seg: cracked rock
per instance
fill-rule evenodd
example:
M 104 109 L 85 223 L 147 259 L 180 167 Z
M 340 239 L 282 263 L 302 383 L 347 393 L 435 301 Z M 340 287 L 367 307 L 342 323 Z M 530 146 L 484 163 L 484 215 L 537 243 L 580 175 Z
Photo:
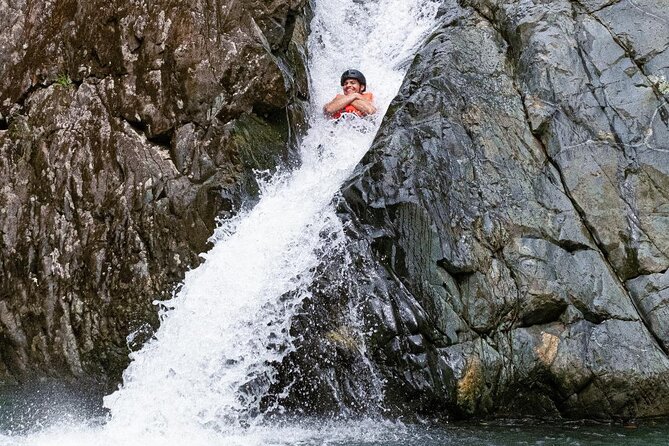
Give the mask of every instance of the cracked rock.
M 644 33 L 639 21 L 665 29 L 666 9 L 657 2 L 588 1 L 524 2 L 497 0 L 472 0 L 463 2 L 445 1 L 440 10 L 444 23 L 419 52 L 373 144 L 344 192 L 350 216 L 370 243 L 358 243 L 355 252 L 378 269 L 359 270 L 360 295 L 373 308 L 384 308 L 390 303 L 400 322 L 376 330 L 384 336 L 369 336 L 367 347 L 386 383 L 389 405 L 445 416 L 530 415 L 602 418 L 669 415 L 669 362 L 667 358 L 666 271 L 669 266 L 669 219 L 666 207 L 669 187 L 669 107 L 649 75 L 669 43 L 669 32 Z M 424 367 L 410 359 L 417 334 L 429 359 Z M 376 326 L 386 324 L 382 316 L 371 318 Z M 436 363 L 445 367 L 438 376 L 434 372 Z

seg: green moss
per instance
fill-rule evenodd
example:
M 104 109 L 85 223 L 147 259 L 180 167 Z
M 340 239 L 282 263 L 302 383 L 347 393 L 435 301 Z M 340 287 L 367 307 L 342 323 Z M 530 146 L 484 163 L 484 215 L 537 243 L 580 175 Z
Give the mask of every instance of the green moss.
M 233 146 L 237 151 L 240 161 L 246 168 L 259 170 L 274 169 L 285 152 L 288 135 L 287 122 L 269 122 L 261 119 L 254 115 L 244 115 L 235 121 L 231 133 Z
M 57 77 L 55 81 L 56 85 L 57 85 L 64 88 L 70 88 L 73 84 L 73 83 L 69 75 L 64 73 L 60 73 Z

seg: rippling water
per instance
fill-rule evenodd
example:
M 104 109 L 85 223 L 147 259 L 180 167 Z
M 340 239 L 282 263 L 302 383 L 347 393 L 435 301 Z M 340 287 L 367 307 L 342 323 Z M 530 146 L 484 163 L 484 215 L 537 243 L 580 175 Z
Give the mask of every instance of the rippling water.
M 571 445 L 575 446 L 582 445 L 620 446 L 641 445 L 669 445 L 669 424 L 651 424 L 634 427 L 572 424 L 560 425 L 533 425 L 525 423 L 519 423 L 510 425 L 456 425 L 432 429 L 416 428 L 413 435 L 408 435 L 405 439 L 377 444 L 381 446 L 400 445 L 416 445 L 433 446 L 441 445 L 475 445 L 479 446 L 490 445 Z M 348 445 L 366 444 L 353 442 Z
M 482 423 L 452 423 L 444 425 L 415 425 L 385 420 L 329 420 L 301 418 L 286 420 L 282 422 L 269 420 L 262 425 L 242 430 L 233 435 L 212 437 L 210 445 L 225 446 L 435 446 L 507 446 L 511 445 L 574 446 L 586 445 L 599 446 L 657 446 L 669 444 L 669 423 L 665 421 L 649 421 L 636 425 L 613 425 L 578 423 L 549 424 L 525 421 Z M 73 420 L 64 423 L 61 416 L 61 422 L 28 435 L 0 436 L 0 444 L 8 446 L 44 446 L 57 444 L 63 446 L 78 444 L 104 446 L 104 417 L 90 418 L 85 423 Z M 165 445 L 159 437 L 153 436 L 150 441 L 127 438 L 125 445 Z M 194 444 L 190 440 L 181 444 Z

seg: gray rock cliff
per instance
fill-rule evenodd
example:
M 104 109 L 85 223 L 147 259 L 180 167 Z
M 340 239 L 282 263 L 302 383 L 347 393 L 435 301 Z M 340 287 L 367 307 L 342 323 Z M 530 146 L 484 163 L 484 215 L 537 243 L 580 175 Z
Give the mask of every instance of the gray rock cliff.
M 661 2 L 564 2 L 446 1 L 441 10 L 443 25 L 419 53 L 357 177 L 346 193 L 356 214 L 374 240 L 369 247 L 404 292 L 390 296 L 391 311 L 381 312 L 386 302 L 373 296 L 368 299 L 378 313 L 373 323 L 385 327 L 368 341 L 389 389 L 391 403 L 429 413 L 435 407 L 452 414 L 553 415 L 600 418 L 669 415 L 669 359 L 665 318 L 669 241 L 669 110 L 666 77 L 669 66 L 669 15 Z
M 382 407 L 397 414 L 417 413 L 420 417 L 519 416 L 621 418 L 669 415 L 669 340 L 666 320 L 669 258 L 669 84 L 661 78 L 669 74 L 669 13 L 663 2 L 500 1 L 446 1 L 440 9 L 441 26 L 417 55 L 373 145 L 344 191 L 343 218 L 350 219 L 352 272 L 324 271 L 311 305 L 319 315 L 297 323 L 313 327 L 300 339 L 307 351 L 316 350 L 327 359 L 319 373 L 307 374 L 311 384 L 293 389 L 295 406 L 307 394 L 318 411 L 336 411 L 337 401 L 364 399 L 370 378 L 385 385 Z M 344 281 L 356 285 L 320 294 L 324 284 Z M 293 354 L 292 370 L 313 370 L 308 362 Z M 360 380 L 360 364 L 370 356 L 375 364 Z M 364 314 L 361 327 L 349 322 L 352 313 Z M 337 333 L 354 332 L 345 343 Z
M 0 386 L 45 377 L 117 382 L 128 361 L 127 335 L 137 333 L 130 347 L 141 345 L 158 321 L 153 300 L 168 297 L 187 269 L 199 263 L 197 254 L 205 250 L 218 214 L 234 212 L 243 199 L 256 194 L 252 170 L 273 168 L 293 158 L 288 144 L 302 125 L 307 86 L 304 62 L 306 30 L 305 0 L 185 2 L 157 1 L 0 1 Z

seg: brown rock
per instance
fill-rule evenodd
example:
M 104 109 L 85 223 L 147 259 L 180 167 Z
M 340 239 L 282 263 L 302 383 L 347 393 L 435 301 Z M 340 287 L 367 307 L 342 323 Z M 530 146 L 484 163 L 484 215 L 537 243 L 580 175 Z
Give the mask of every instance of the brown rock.
M 255 194 L 252 168 L 272 168 L 287 159 L 289 127 L 300 123 L 287 121 L 287 110 L 299 118 L 306 85 L 303 54 L 306 22 L 303 17 L 304 0 L 272 1 L 159 2 L 69 1 L 0 2 L 0 206 L 0 385 L 43 375 L 117 380 L 128 361 L 127 334 L 158 321 L 152 300 L 168 297 L 187 269 L 197 264 L 220 213 L 233 213 L 243 198 Z

